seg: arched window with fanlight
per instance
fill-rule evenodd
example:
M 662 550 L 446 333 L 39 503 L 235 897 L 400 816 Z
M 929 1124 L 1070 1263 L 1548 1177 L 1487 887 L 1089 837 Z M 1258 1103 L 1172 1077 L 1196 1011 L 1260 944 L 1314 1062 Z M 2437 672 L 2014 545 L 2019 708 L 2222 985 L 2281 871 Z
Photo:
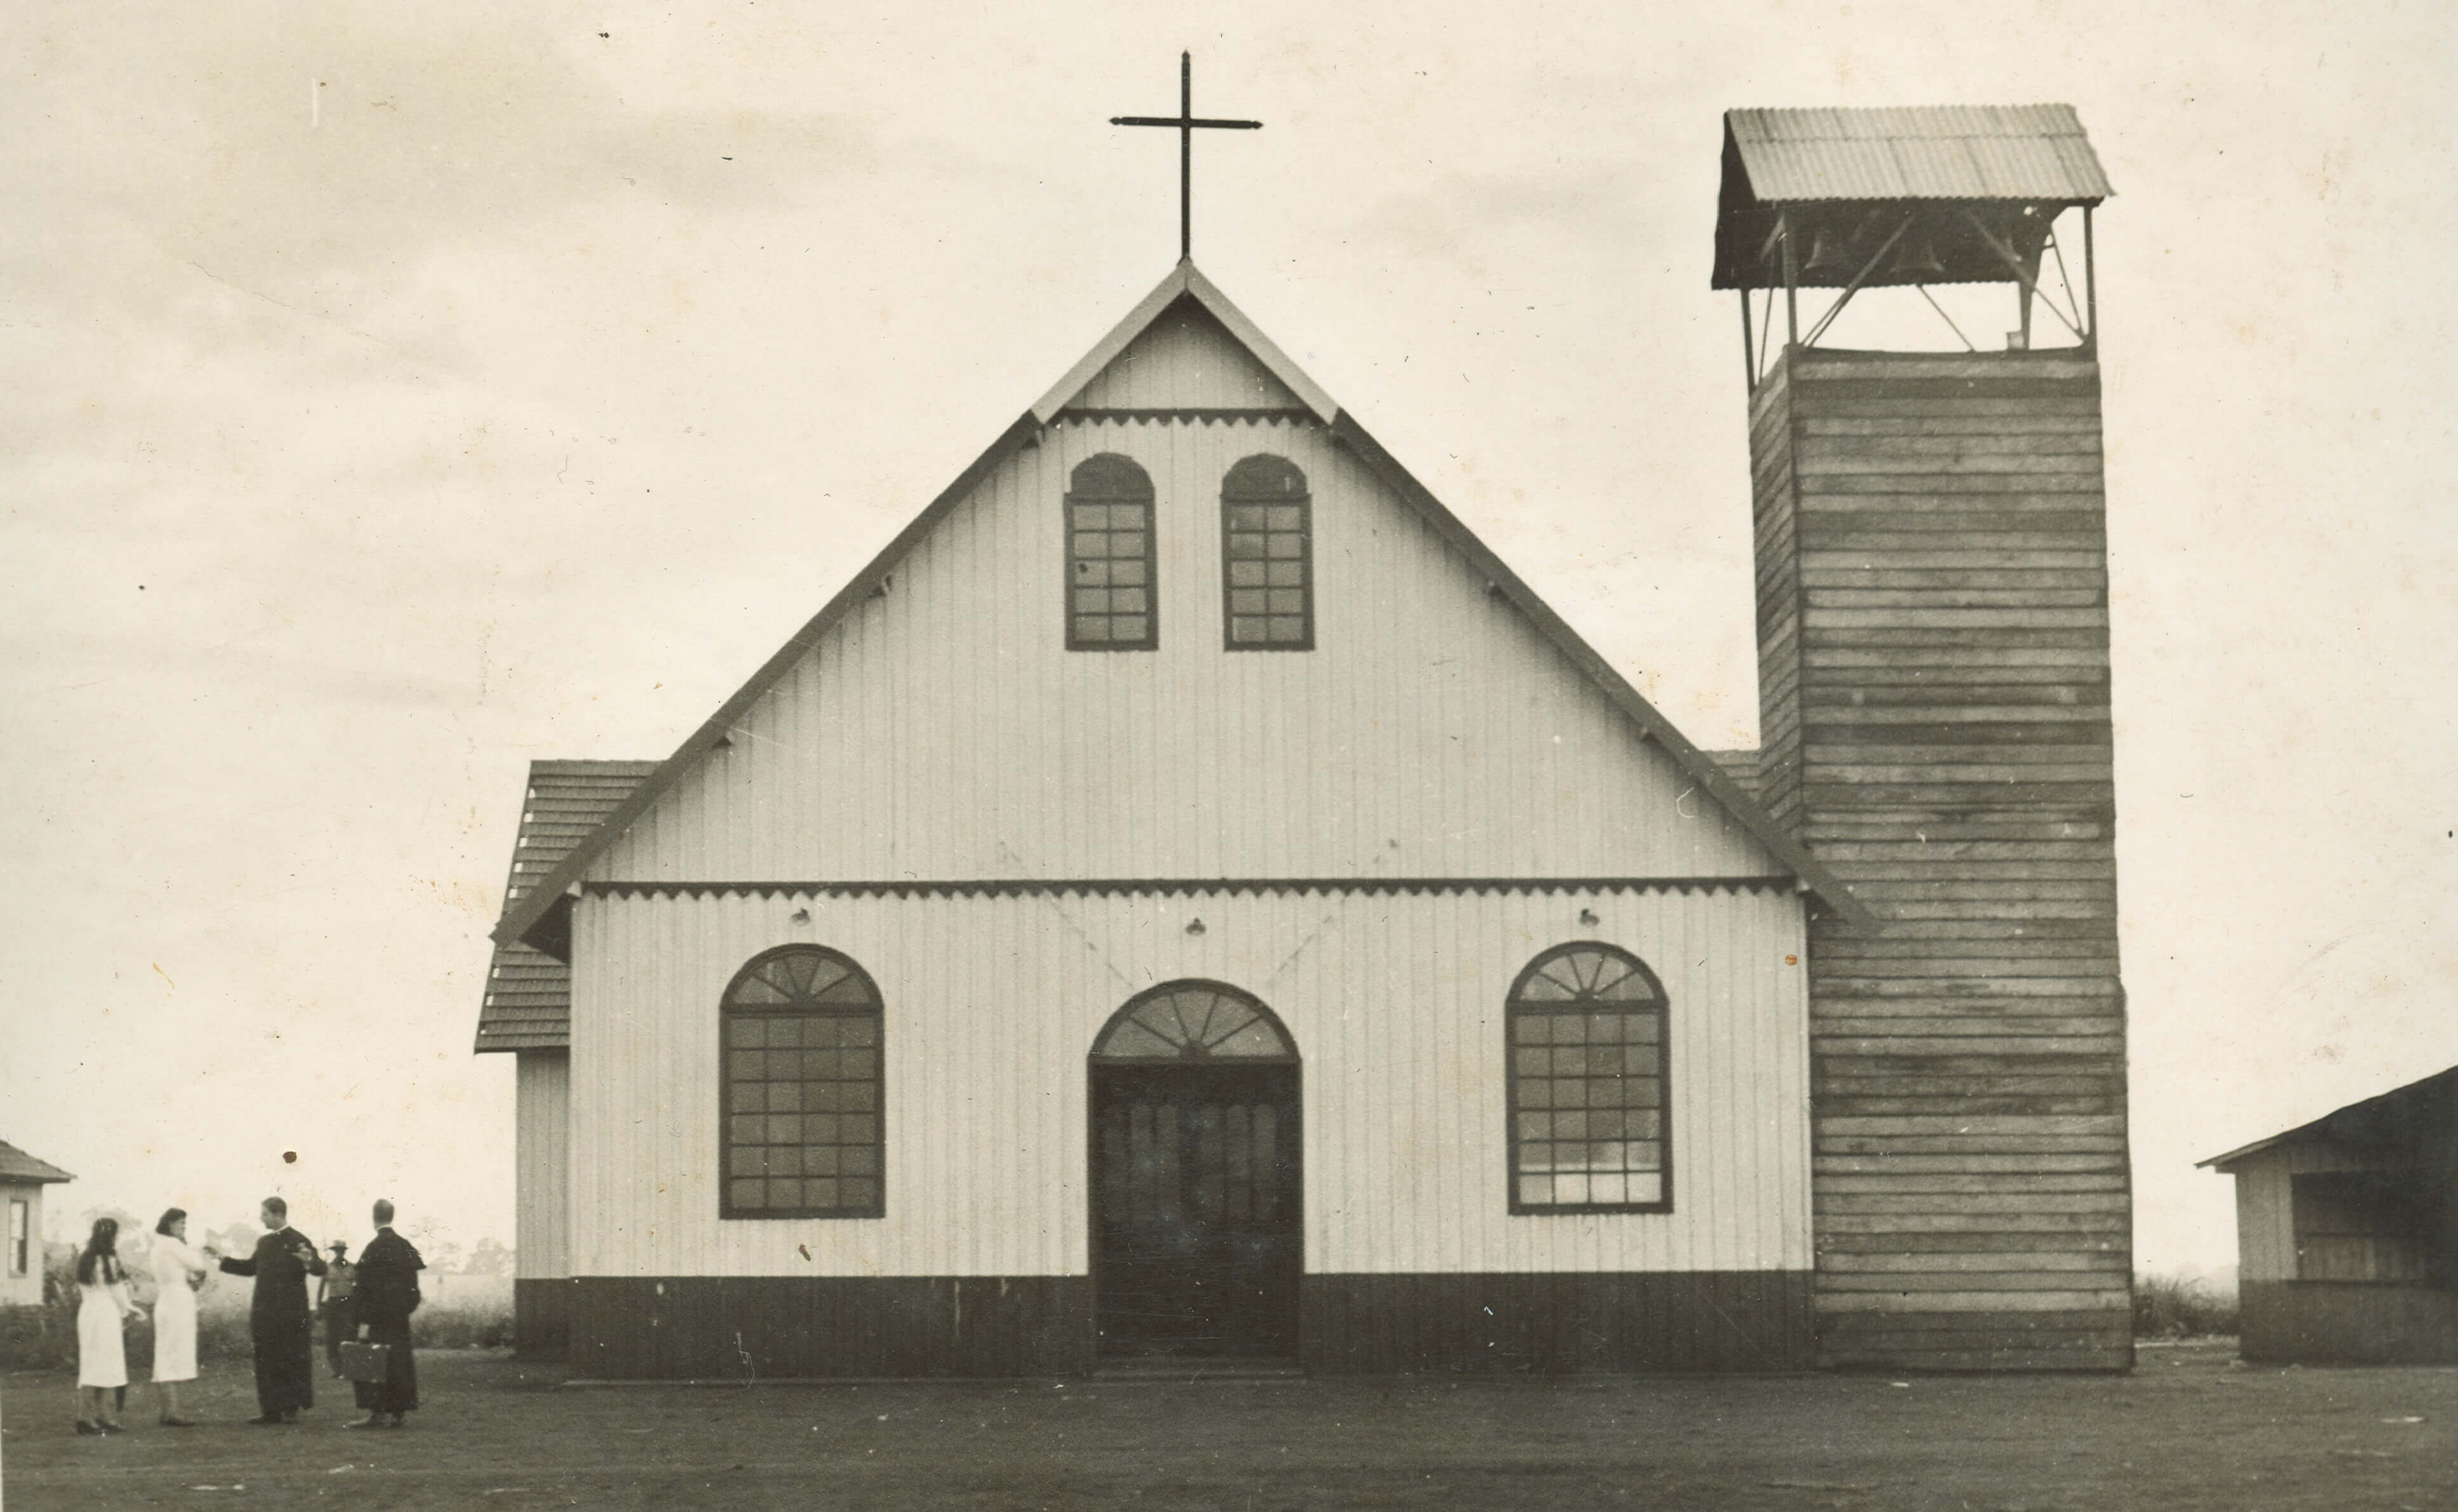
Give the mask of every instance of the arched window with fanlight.
M 1510 1133 L 1510 1209 L 1514 1213 L 1670 1211 L 1672 1199 L 1669 1114 L 1667 998 L 1659 980 L 1637 957 L 1607 943 L 1578 942 L 1554 946 L 1536 957 L 1514 981 L 1506 1004 Z
M 1102 452 L 1075 466 L 1065 500 L 1068 562 L 1067 646 L 1071 650 L 1111 651 L 1156 649 L 1157 642 L 1154 525 L 1155 490 L 1148 473 L 1130 457 Z
M 1223 581 L 1226 648 L 1233 651 L 1306 651 L 1314 645 L 1314 610 L 1311 553 L 1311 503 L 1305 475 L 1284 457 L 1260 453 L 1239 461 L 1228 471 L 1222 486 Z
M 841 952 L 814 945 L 789 945 L 757 955 L 738 972 L 724 993 L 720 1009 L 724 1088 L 721 1215 L 727 1218 L 878 1217 L 884 1213 L 883 1005 L 877 986 L 858 963 Z

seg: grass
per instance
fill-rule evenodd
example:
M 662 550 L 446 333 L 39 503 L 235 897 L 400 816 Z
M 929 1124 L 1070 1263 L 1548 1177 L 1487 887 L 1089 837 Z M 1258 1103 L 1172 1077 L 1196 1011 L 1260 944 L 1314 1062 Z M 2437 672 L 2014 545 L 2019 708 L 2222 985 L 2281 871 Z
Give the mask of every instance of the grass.
M 0 1308 L 0 1370 L 15 1372 L 75 1366 L 77 1291 L 64 1267 L 46 1276 L 46 1301 L 38 1307 Z M 413 1337 L 418 1347 L 446 1349 L 494 1348 L 509 1345 L 512 1336 L 512 1315 L 509 1303 L 490 1306 L 428 1305 L 420 1309 L 413 1318 Z M 210 1288 L 199 1300 L 198 1350 L 199 1360 L 246 1362 L 252 1355 L 248 1315 L 249 1295 L 246 1283 Z M 141 1313 L 125 1329 L 127 1361 L 134 1374 L 151 1368 L 154 1340 L 151 1313 Z
M 2205 1282 L 2177 1276 L 2144 1275 L 2135 1279 L 2134 1294 L 2134 1330 L 2136 1339 L 2170 1339 L 2235 1336 L 2239 1332 L 2239 1306 L 2235 1295 L 2221 1293 Z

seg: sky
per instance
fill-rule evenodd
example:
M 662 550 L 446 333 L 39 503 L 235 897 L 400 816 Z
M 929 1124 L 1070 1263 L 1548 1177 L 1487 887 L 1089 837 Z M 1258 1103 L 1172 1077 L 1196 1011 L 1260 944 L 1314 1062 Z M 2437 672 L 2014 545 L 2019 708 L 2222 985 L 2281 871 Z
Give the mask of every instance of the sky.
M 830 5 L 130 4 L 18 0 L 0 26 L 0 1136 L 78 1174 L 52 1212 L 186 1206 L 217 1228 L 281 1190 L 312 1233 L 350 1232 L 378 1193 L 462 1242 L 511 1235 L 511 1059 L 469 1050 L 530 759 L 662 756 L 1171 267 L 1177 254 L 1175 140 L 1106 117 L 1174 112 L 1178 52 L 1195 51 L 1197 111 L 1267 123 L 1197 143 L 1196 259 L 1247 312 L 1701 746 L 1756 743 L 1744 400 L 1734 299 L 1707 288 L 1722 111 L 1732 107 L 2058 101 L 2075 105 L 2119 194 L 2098 214 L 2123 932 L 2140 1265 L 2156 1272 L 2232 1263 L 2230 1184 L 2193 1162 L 2458 1062 L 2458 528 L 2450 518 L 2454 11 L 2440 4 L 1568 5 Z

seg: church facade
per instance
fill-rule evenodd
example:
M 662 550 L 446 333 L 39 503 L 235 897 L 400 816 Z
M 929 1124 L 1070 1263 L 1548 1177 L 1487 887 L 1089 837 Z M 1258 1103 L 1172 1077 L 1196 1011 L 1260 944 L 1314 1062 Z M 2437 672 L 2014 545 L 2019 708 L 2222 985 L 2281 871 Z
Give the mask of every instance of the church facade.
M 1853 1203 L 1873 1164 L 1821 1132 L 1822 1086 L 1885 1060 L 1821 1037 L 1813 953 L 1885 937 L 1889 919 L 1804 837 L 1799 767 L 1697 749 L 1186 261 L 664 762 L 538 762 L 532 773 L 477 1047 L 519 1055 L 521 1342 L 590 1377 L 713 1378 L 1079 1373 L 1153 1358 L 1349 1371 L 1769 1370 L 1839 1360 L 1831 1318 L 1883 1302 L 1889 1359 L 1984 1347 L 1933 1316 L 1961 1307 L 1996 1337 L 2081 1329 L 2099 1351 L 2045 1361 L 2110 1366 L 2126 1284 L 2025 1248 L 1978 1279 L 1964 1256 L 1897 1266 L 1875 1290 L 1821 1276 L 1828 1231 L 1915 1234 L 1901 1254 L 1938 1256 L 1940 1233 L 2024 1232 L 2023 1215 L 1961 1171 L 1910 1183 L 1944 1199 Z M 1905 1222 L 1945 1202 L 1953 1223 Z

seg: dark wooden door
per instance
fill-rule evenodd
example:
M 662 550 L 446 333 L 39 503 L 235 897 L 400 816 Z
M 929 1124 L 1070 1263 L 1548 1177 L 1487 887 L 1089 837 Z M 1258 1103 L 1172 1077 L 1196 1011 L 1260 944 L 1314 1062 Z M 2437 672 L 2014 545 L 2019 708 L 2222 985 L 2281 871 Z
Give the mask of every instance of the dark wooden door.
M 1111 1357 L 1294 1357 L 1302 1254 L 1298 1067 L 1292 1065 L 1228 1066 L 1216 1063 L 1183 1067 L 1095 1067 L 1093 1073 L 1094 1264 L 1100 1351 Z

